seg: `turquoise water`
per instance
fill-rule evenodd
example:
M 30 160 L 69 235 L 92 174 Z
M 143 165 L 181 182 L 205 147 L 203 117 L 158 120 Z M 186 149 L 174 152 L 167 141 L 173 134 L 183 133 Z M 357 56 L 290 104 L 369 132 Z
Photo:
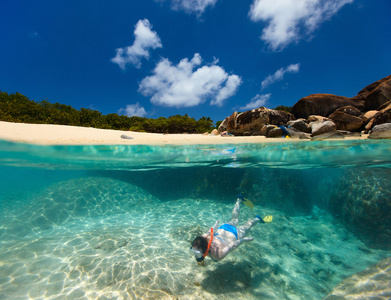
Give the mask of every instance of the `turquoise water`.
M 391 141 L 329 141 L 271 144 L 168 146 L 43 146 L 0 142 L 0 299 L 304 299 L 322 299 L 342 280 L 391 255 L 387 236 L 380 235 L 375 240 L 372 235 L 379 227 L 378 221 L 364 228 L 349 221 L 339 210 L 346 198 L 356 202 L 364 199 L 368 203 L 389 197 L 391 178 Z M 198 266 L 188 252 L 192 240 L 213 225 L 216 220 L 229 221 L 238 192 L 254 202 L 255 208 L 241 207 L 241 223 L 258 214 L 275 216 L 272 223 L 255 225 L 249 235 L 255 240 L 238 248 L 222 261 L 216 263 L 207 258 L 205 266 Z

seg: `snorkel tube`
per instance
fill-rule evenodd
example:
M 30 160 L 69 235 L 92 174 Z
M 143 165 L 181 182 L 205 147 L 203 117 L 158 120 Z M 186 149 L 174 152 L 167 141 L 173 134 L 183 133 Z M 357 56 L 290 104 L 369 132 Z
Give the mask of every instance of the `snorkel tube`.
M 211 236 L 209 241 L 208 244 L 207 248 L 204 254 L 202 254 L 200 250 L 196 249 L 190 248 L 190 253 L 195 255 L 196 260 L 198 263 L 202 262 L 209 253 L 210 248 L 213 240 L 214 234 L 213 228 L 211 228 Z M 200 238 L 202 237 L 197 237 Z M 203 239 L 205 239 L 204 237 Z
M 203 254 L 202 260 L 208 255 L 210 248 L 214 235 L 213 230 L 213 226 L 211 229 L 211 237 L 209 242 L 208 245 L 206 252 Z

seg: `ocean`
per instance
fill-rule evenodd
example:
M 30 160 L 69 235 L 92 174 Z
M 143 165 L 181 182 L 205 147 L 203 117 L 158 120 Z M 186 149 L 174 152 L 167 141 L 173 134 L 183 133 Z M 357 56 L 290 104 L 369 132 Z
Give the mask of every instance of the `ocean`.
M 391 140 L 349 140 L 345 141 L 315 141 L 257 144 L 133 146 L 121 145 L 41 146 L 0 141 L 0 299 L 268 299 L 322 299 L 343 280 L 391 256 L 389 236 L 390 228 L 381 206 L 388 207 L 391 188 Z M 255 225 L 247 235 L 255 240 L 241 245 L 218 263 L 206 257 L 204 266 L 199 266 L 189 252 L 192 240 L 209 229 L 218 219 L 222 223 L 228 221 L 239 193 L 254 204 L 254 208 L 242 205 L 240 213 L 240 225 L 255 216 L 273 215 L 273 222 Z M 366 282 L 362 281 L 362 291 L 366 290 Z

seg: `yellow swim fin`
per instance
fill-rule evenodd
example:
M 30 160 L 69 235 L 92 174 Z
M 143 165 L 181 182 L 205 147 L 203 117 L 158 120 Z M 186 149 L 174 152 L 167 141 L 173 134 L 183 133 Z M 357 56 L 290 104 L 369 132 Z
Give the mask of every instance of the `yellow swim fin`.
M 254 208 L 254 204 L 249 200 L 248 199 L 244 199 L 243 204 L 246 206 L 250 207 L 252 210 Z
M 269 216 L 265 216 L 263 219 L 263 220 L 265 223 L 269 223 L 272 222 L 273 218 L 273 216 L 271 215 L 267 215 Z

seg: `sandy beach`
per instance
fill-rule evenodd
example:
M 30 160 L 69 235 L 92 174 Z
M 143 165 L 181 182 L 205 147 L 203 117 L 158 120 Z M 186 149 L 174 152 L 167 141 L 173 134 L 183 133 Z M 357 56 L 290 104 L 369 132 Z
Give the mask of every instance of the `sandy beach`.
M 49 145 L 54 145 L 58 144 L 65 145 L 75 145 L 79 144 L 92 145 L 113 145 L 118 144 L 135 145 L 146 144 L 144 145 L 175 144 L 181 145 L 189 144 L 214 144 L 237 143 L 267 143 L 280 142 L 307 141 L 305 140 L 280 138 L 267 139 L 263 136 L 239 137 L 229 136 L 194 134 L 168 134 L 146 133 L 127 131 L 110 130 L 82 127 L 58 125 L 38 124 L 13 123 L 0 121 L 0 139 L 15 142 Z M 363 136 L 348 139 L 364 139 L 367 137 Z M 121 138 L 123 134 L 133 139 L 127 139 Z

